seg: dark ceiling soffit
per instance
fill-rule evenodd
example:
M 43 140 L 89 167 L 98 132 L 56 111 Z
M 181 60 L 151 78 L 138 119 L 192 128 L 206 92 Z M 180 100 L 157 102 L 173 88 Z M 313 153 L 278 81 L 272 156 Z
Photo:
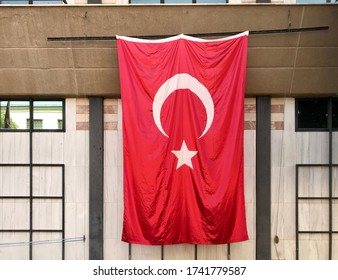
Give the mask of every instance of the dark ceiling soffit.
M 329 30 L 329 26 L 322 26 L 320 27 L 297 28 L 279 29 L 265 30 L 249 31 L 250 36 L 251 35 L 270 34 L 283 33 L 305 32 L 314 31 L 318 31 Z M 98 40 L 116 40 L 116 36 L 87 36 L 83 37 L 48 37 L 47 40 L 50 41 L 75 41 Z M 230 32 L 208 33 L 186 34 L 187 35 L 194 37 L 228 36 L 237 34 L 242 32 L 240 31 L 238 32 Z M 159 39 L 174 36 L 178 34 L 173 35 L 160 35 L 138 36 L 133 36 L 134 38 L 147 39 Z

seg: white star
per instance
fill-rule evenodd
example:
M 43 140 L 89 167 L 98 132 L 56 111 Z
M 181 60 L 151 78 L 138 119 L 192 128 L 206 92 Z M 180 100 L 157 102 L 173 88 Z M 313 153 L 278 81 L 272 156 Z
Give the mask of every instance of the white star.
M 178 159 L 177 165 L 176 169 L 180 168 L 181 166 L 185 164 L 189 166 L 189 167 L 193 169 L 191 158 L 197 154 L 197 151 L 192 151 L 188 150 L 187 146 L 184 139 L 180 150 L 176 150 L 172 151 Z

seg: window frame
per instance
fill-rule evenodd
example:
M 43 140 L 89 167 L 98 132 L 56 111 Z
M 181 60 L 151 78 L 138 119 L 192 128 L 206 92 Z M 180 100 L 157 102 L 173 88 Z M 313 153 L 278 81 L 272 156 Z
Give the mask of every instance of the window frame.
M 4 0 L 0 0 L 0 5 L 60 5 L 65 4 L 64 0 L 22 0 L 27 3 L 17 3 L 21 1 L 19 0 L 7 0 L 4 2 L 14 2 L 12 3 L 4 3 L 3 4 Z M 52 3 L 43 3 L 45 2 L 54 2 Z
M 33 122 L 30 122 L 30 127 L 25 129 L 0 128 L 0 133 L 7 132 L 15 132 L 13 133 L 20 132 L 66 132 L 66 106 L 65 99 L 63 98 L 18 98 L 20 99 L 14 98 L 1 98 L 0 96 L 0 102 L 5 101 L 25 101 L 29 103 L 28 105 L 29 111 L 29 119 L 32 120 L 33 118 Z M 62 129 L 56 128 L 58 129 L 40 129 L 34 128 L 34 102 L 36 102 L 37 101 L 57 101 L 62 103 Z M 56 120 L 59 121 L 59 119 Z

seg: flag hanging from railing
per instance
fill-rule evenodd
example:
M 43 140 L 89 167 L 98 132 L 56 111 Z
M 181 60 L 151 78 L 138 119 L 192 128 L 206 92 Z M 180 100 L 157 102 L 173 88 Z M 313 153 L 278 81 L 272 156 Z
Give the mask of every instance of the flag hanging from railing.
M 243 147 L 244 111 L 244 98 L 248 41 L 248 31 L 234 36 L 215 40 L 205 40 L 183 35 L 157 40 L 148 40 L 117 36 L 122 106 L 123 132 L 124 188 L 124 214 L 122 240 L 130 243 L 160 245 L 181 243 L 200 244 L 221 244 L 248 240 L 245 215 Z

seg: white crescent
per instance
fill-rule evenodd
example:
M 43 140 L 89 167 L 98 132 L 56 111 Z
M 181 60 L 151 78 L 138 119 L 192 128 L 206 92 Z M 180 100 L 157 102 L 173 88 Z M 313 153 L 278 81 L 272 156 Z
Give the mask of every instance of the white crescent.
M 213 121 L 214 117 L 214 104 L 210 94 L 207 88 L 195 78 L 190 75 L 185 73 L 180 73 L 182 74 L 177 74 L 167 80 L 159 89 L 155 95 L 153 103 L 153 117 L 156 125 L 162 134 L 169 138 L 163 129 L 160 118 L 161 110 L 164 103 L 169 96 L 175 91 L 179 89 L 188 89 L 196 95 L 201 101 L 205 107 L 206 110 L 207 120 L 205 128 L 199 138 L 203 137 L 209 129 Z

